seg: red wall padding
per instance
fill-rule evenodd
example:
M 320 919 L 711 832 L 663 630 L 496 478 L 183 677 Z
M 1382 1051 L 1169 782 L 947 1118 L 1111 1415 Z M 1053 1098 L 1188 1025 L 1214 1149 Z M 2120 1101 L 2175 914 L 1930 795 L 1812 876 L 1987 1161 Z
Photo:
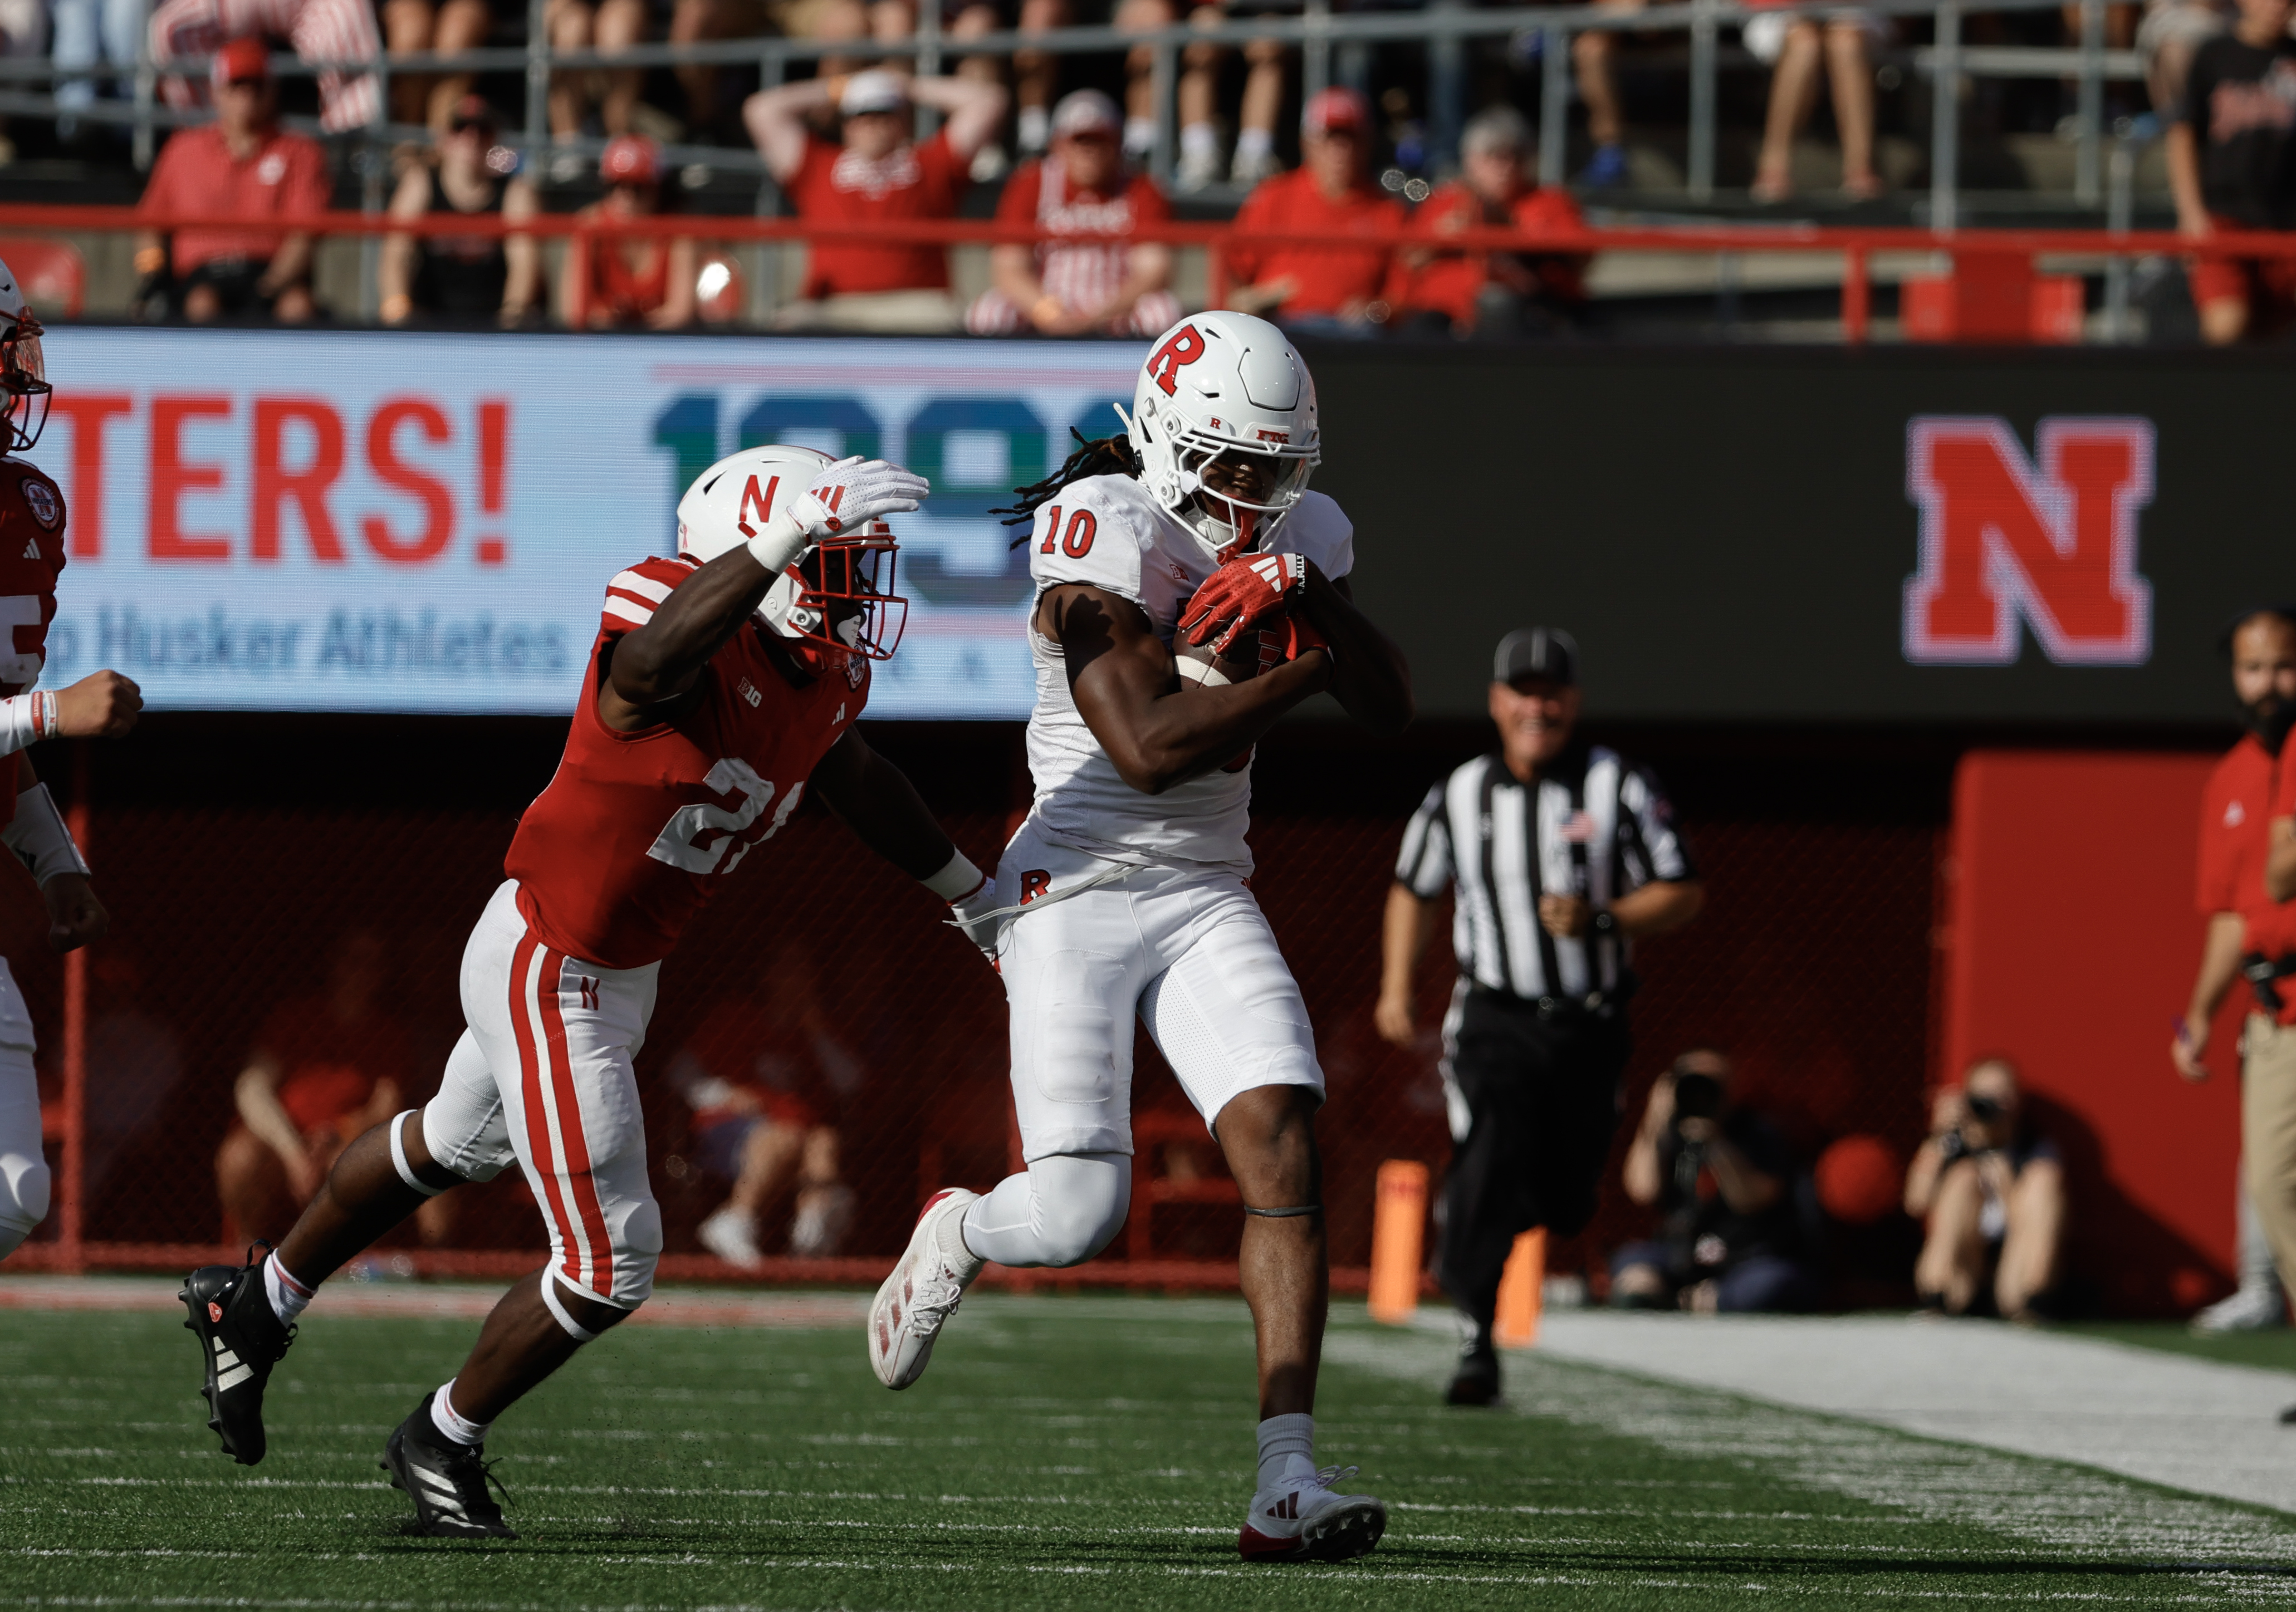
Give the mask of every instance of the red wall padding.
M 2197 968 L 2205 922 L 2194 905 L 2197 808 L 2212 758 L 2205 756 L 1973 751 L 1957 773 L 1940 1074 L 1956 1074 L 1976 1058 L 2003 1053 L 2017 1062 L 2070 1166 L 2076 1269 L 2115 1313 L 2181 1313 L 2219 1290 L 2233 1254 L 2239 1094 L 2233 1051 L 2247 990 L 2238 986 L 2216 1025 L 2210 1083 L 2189 1087 L 2172 1070 L 2168 1047 Z

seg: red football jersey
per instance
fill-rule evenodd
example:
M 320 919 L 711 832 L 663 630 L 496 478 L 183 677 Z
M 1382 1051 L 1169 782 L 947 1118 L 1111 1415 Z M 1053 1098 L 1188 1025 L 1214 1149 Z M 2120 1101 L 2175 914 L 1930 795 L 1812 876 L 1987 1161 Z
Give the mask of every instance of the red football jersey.
M 0 458 L 0 626 L 8 629 L 8 640 L 0 645 L 0 695 L 15 696 L 37 684 L 44 665 L 46 635 L 56 611 L 55 583 L 65 564 L 65 503 L 57 485 L 33 465 L 11 458 Z M 12 762 L 0 765 L 0 823 L 13 820 L 18 769 Z
M 609 586 L 603 622 L 560 767 L 521 818 L 504 869 L 521 885 L 517 904 L 533 932 L 551 947 L 610 969 L 636 969 L 672 952 L 685 926 L 755 847 L 775 834 L 799 803 L 811 770 L 858 716 L 868 694 L 871 665 L 863 656 L 843 657 L 818 678 L 808 679 L 792 657 L 753 622 L 738 631 L 707 665 L 700 704 L 675 720 L 625 734 L 606 727 L 595 710 L 604 648 L 650 618 L 660 601 L 700 567 L 690 560 L 653 558 L 619 574 Z

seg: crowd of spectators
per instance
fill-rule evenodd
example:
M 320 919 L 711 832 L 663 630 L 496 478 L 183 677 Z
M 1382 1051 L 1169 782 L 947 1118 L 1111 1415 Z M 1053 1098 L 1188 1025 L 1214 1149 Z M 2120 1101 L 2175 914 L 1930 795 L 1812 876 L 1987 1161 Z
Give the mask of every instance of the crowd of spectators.
M 948 75 L 915 75 L 882 48 L 914 32 L 914 0 L 675 0 L 667 37 L 689 42 L 774 32 L 851 45 L 805 77 L 728 103 L 729 74 L 702 63 L 677 66 L 685 119 L 646 106 L 638 67 L 555 71 L 547 94 L 552 139 L 607 136 L 596 164 L 567 143 L 515 151 L 465 72 L 393 77 L 392 116 L 430 129 L 430 147 L 396 152 L 392 210 L 528 217 L 542 210 L 539 185 L 593 180 L 607 192 L 589 215 L 624 221 L 674 206 L 681 186 L 662 156 L 664 138 L 749 139 L 797 217 L 831 225 L 953 219 L 992 184 L 999 218 L 1094 241 L 998 248 L 986 293 L 960 299 L 943 244 L 816 238 L 798 292 L 774 316 L 783 329 L 1139 336 L 1178 310 L 1175 252 L 1128 236 L 1171 218 L 1171 198 L 1142 170 L 1158 136 L 1150 51 L 1127 58 L 1123 101 L 1088 88 L 1057 98 L 1064 59 L 1045 52 L 966 53 L 963 43 L 1005 26 L 994 5 L 970 0 L 948 17 Z M 1176 88 L 1178 192 L 1227 181 L 1243 192 L 1206 295 L 1316 335 L 1553 339 L 1585 324 L 1589 258 L 1584 252 L 1490 250 L 1447 239 L 1477 228 L 1570 234 L 1582 224 L 1570 192 L 1533 180 L 1538 154 L 1527 119 L 1504 102 L 1467 121 L 1452 173 L 1433 186 L 1387 164 L 1421 136 L 1347 86 L 1309 94 L 1300 112 L 1297 168 L 1282 168 L 1275 136 L 1291 71 L 1283 45 L 1249 45 L 1229 154 L 1217 97 L 1226 47 L 1185 48 Z M 220 210 L 266 220 L 317 206 L 329 177 L 316 145 L 278 127 L 266 44 L 337 64 L 316 75 L 322 130 L 357 128 L 381 109 L 376 78 L 340 65 L 390 50 L 452 53 L 487 41 L 496 19 L 488 1 L 367 0 L 161 0 L 148 20 L 148 44 L 172 105 L 211 108 L 218 120 L 171 137 L 144 197 L 150 211 Z M 2181 228 L 2199 244 L 2226 229 L 2284 229 L 2296 220 L 2291 0 L 2150 0 L 2142 26 L 2112 12 L 2146 65 L 2148 93 L 2169 123 L 2168 166 Z M 384 322 L 555 319 L 577 327 L 684 328 L 701 315 L 694 279 L 706 259 L 690 239 L 582 238 L 564 266 L 528 247 L 408 234 L 387 253 Z M 1774 72 L 1751 194 L 1767 203 L 1793 194 L 1797 142 L 1828 84 L 1841 148 L 1840 190 L 1854 201 L 1882 193 L 1874 146 L 1875 59 L 1888 24 L 1853 9 L 1816 16 L 1764 9 L 1742 25 L 1743 44 Z M 271 232 L 143 241 L 144 305 L 187 318 L 312 318 L 309 236 Z M 2296 321 L 2296 285 L 2285 266 L 2213 254 L 2201 246 L 2189 274 L 2204 337 L 2215 342 L 2270 334 Z M 1576 188 L 1598 190 L 1630 178 L 1611 29 L 1576 35 L 1572 55 L 1594 150 Z M 641 0 L 550 0 L 545 23 L 557 47 L 611 53 L 646 37 L 649 10 Z M 133 42 L 141 0 L 54 0 L 59 56 L 92 70 Z M 1218 20 L 1218 6 L 1118 0 L 1119 30 Z M 1070 0 L 1019 0 L 1024 32 L 1070 24 Z M 93 76 L 59 86 L 67 121 L 94 103 Z M 165 70 L 212 53 L 204 77 Z M 1633 12 L 1644 0 L 1595 0 L 1598 10 Z

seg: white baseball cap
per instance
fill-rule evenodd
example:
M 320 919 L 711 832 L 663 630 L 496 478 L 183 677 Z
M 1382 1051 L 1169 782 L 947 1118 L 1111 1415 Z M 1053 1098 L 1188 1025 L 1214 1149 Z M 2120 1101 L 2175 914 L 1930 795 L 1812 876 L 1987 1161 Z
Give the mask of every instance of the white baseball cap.
M 902 111 L 908 104 L 906 83 L 899 75 L 885 70 L 874 69 L 855 73 L 847 79 L 839 102 L 839 112 L 845 117 Z
M 1122 118 L 1112 98 L 1099 90 L 1086 88 L 1071 92 L 1055 105 L 1050 121 L 1050 133 L 1054 137 L 1096 132 L 1113 134 L 1121 130 Z

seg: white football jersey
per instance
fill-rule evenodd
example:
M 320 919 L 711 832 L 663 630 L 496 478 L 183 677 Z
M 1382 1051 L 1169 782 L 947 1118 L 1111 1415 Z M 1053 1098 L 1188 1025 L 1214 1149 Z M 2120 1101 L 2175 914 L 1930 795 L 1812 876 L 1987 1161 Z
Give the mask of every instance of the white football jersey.
M 1249 755 L 1235 771 L 1218 770 L 1152 797 L 1127 784 L 1073 703 L 1061 648 L 1034 631 L 1032 605 L 1030 641 L 1038 692 L 1028 731 L 1028 749 L 1035 791 L 1031 819 L 1049 840 L 1113 861 L 1143 863 L 1180 863 L 1251 868 L 1246 839 L 1250 788 Z M 1084 583 L 1138 603 L 1168 645 L 1183 607 L 1216 568 L 1211 550 L 1193 529 L 1155 502 L 1137 480 L 1114 473 L 1072 482 L 1037 511 L 1030 539 L 1030 571 L 1037 595 L 1057 585 Z M 1264 552 L 1300 553 L 1333 578 L 1349 575 L 1353 561 L 1351 524 L 1332 499 L 1311 490 L 1281 521 Z

